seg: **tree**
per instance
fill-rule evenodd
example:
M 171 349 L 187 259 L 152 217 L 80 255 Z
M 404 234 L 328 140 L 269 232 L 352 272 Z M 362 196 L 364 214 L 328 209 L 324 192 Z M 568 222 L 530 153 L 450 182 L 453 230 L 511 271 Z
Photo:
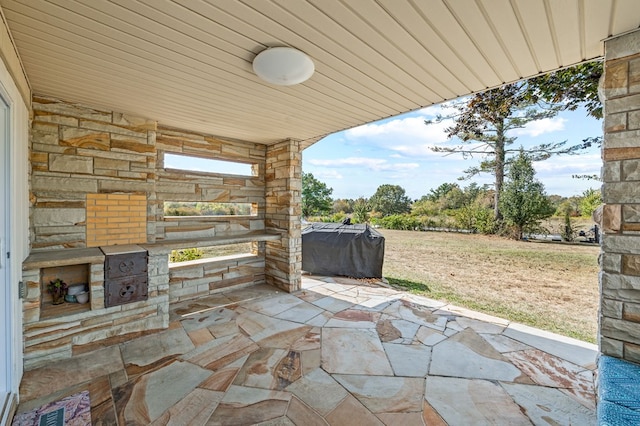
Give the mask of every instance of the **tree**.
M 470 177 L 482 172 L 491 172 L 495 177 L 495 193 L 494 212 L 497 220 L 500 220 L 499 201 L 501 185 L 504 179 L 504 169 L 510 159 L 508 154 L 516 151 L 506 149 L 516 139 L 507 137 L 507 131 L 522 127 L 529 122 L 554 116 L 561 110 L 574 110 L 581 106 L 585 108 L 589 116 L 602 119 L 602 106 L 598 94 L 599 81 L 603 71 L 602 61 L 595 61 L 563 69 L 522 82 L 511 84 L 476 95 L 470 98 L 468 102 L 456 105 L 460 112 L 452 117 L 439 117 L 436 122 L 446 118 L 454 118 L 455 125 L 447 129 L 449 138 L 457 136 L 464 142 L 479 142 L 476 146 L 466 150 L 462 147 L 450 148 L 434 148 L 437 152 L 460 153 L 466 158 L 476 155 L 484 156 L 480 166 L 468 169 L 465 173 Z M 574 146 L 566 146 L 566 142 L 543 144 L 526 151 L 534 161 L 543 160 L 558 154 L 574 154 L 593 145 L 601 146 L 602 136 L 588 137 Z M 594 178 L 589 175 L 583 178 Z
M 350 199 L 337 199 L 333 201 L 333 205 L 332 209 L 333 213 L 351 213 L 353 212 L 353 208 L 354 200 Z
M 356 223 L 364 223 L 368 222 L 369 218 L 370 205 L 368 200 L 364 197 L 360 197 L 354 201 L 353 206 L 353 218 Z
M 600 190 L 596 190 L 591 188 L 584 191 L 581 198 L 579 207 L 581 216 L 584 217 L 591 217 L 593 213 L 602 203 L 602 199 Z
M 302 214 L 304 218 L 313 215 L 321 215 L 331 212 L 332 206 L 332 200 L 330 196 L 333 190 L 324 183 L 318 180 L 310 173 L 306 173 L 302 172 Z
M 509 166 L 508 179 L 504 186 L 500 200 L 502 212 L 506 223 L 514 227 L 517 238 L 521 239 L 524 231 L 534 229 L 540 225 L 540 221 L 553 215 L 554 209 L 544 191 L 544 185 L 535 178 L 535 171 L 532 165 L 532 161 L 525 151 L 521 151 Z
M 580 106 L 584 106 L 588 116 L 598 119 L 603 119 L 603 107 L 598 94 L 599 83 L 603 72 L 603 61 L 593 61 L 570 67 L 529 79 L 527 83 L 527 95 L 535 102 L 541 100 L 559 105 L 566 110 L 575 110 Z M 601 146 L 603 136 L 599 135 L 582 140 L 585 146 Z M 593 180 L 599 180 L 598 175 L 573 175 L 574 178 Z
M 382 214 L 383 217 L 394 214 L 400 214 L 409 212 L 411 209 L 411 199 L 405 195 L 405 191 L 402 187 L 397 185 L 383 184 L 377 188 L 376 192 L 369 200 L 371 208 L 376 211 Z
M 599 81 L 603 71 L 603 61 L 594 61 L 563 69 L 528 80 L 528 95 L 536 102 L 541 99 L 548 103 L 561 104 L 564 109 L 575 110 L 578 106 L 582 106 L 586 109 L 589 116 L 599 119 L 603 119 L 603 109 L 598 94 Z
M 456 188 L 459 189 L 459 185 L 456 183 L 443 183 L 435 189 L 431 189 L 428 195 L 421 197 L 424 199 L 435 202 L 449 193 Z
M 539 99 L 531 96 L 527 82 L 518 82 L 477 94 L 466 100 L 454 105 L 458 112 L 451 116 L 436 118 L 436 122 L 453 119 L 454 124 L 445 130 L 449 138 L 457 137 L 464 145 L 453 147 L 433 147 L 434 152 L 442 152 L 447 154 L 460 153 L 464 158 L 481 157 L 480 165 L 465 170 L 466 178 L 487 172 L 494 175 L 494 216 L 497 221 L 501 222 L 500 198 L 504 181 L 505 170 L 511 159 L 519 150 L 509 148 L 517 138 L 509 135 L 512 130 L 522 128 L 531 122 L 555 116 L 564 107 L 559 104 L 543 104 Z M 567 141 L 541 144 L 526 150 L 527 155 L 534 161 L 541 161 L 558 154 L 574 154 L 588 146 L 585 142 L 571 146 L 566 146 Z M 430 120 L 425 124 L 431 124 Z

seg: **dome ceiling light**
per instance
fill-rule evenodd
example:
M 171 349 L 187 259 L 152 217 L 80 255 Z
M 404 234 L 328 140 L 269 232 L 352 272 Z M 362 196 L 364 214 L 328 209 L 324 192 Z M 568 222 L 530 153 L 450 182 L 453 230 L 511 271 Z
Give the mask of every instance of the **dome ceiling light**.
M 315 68 L 313 61 L 303 52 L 290 47 L 272 47 L 261 52 L 253 59 L 253 69 L 257 76 L 268 83 L 285 86 L 299 84 L 307 80 L 313 75 Z

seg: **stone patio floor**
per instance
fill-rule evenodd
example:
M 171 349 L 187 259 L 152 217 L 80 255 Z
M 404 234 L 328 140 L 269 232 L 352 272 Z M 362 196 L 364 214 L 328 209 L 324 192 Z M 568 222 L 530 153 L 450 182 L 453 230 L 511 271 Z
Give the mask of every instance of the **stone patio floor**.
M 263 284 L 172 306 L 170 327 L 166 330 L 122 337 L 74 349 L 74 358 L 26 372 L 22 381 L 20 413 L 86 389 L 90 391 L 93 423 L 101 425 L 383 425 L 529 425 L 595 425 L 594 373 L 597 351 L 596 346 L 371 283 L 351 279 L 303 276 L 303 290 L 295 294 L 283 293 Z

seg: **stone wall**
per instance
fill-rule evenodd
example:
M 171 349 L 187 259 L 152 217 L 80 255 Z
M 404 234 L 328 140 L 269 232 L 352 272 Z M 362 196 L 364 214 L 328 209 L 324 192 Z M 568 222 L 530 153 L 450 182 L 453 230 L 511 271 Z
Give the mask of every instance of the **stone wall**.
M 156 175 L 155 121 L 123 114 L 80 106 L 42 97 L 33 97 L 33 117 L 30 142 L 31 180 L 31 249 L 60 249 L 86 246 L 86 194 L 101 193 L 122 193 L 144 195 L 153 200 Z M 149 227 L 147 240 L 154 241 L 155 229 Z M 150 217 L 156 212 L 150 209 L 147 213 Z
M 299 141 L 289 140 L 268 147 L 266 155 L 266 198 L 267 204 L 265 218 L 266 229 L 281 233 L 281 240 L 274 242 L 268 242 L 266 246 L 266 282 L 289 292 L 300 290 L 301 278 L 302 250 L 301 229 L 301 196 L 302 186 L 301 179 L 302 155 Z
M 270 159 L 267 167 L 267 147 L 259 144 L 220 140 L 211 136 L 161 127 L 151 120 L 64 102 L 46 97 L 34 97 L 30 144 L 31 185 L 30 200 L 30 227 L 32 252 L 24 265 L 23 277 L 28 291 L 23 303 L 25 354 L 25 367 L 30 368 L 71 355 L 75 347 L 118 335 L 167 327 L 169 303 L 200 297 L 233 287 L 265 282 L 269 278 L 273 284 L 289 291 L 299 289 L 301 254 L 300 225 L 300 148 L 297 142 L 288 142 L 269 148 Z M 100 252 L 97 247 L 136 243 L 148 251 L 149 300 L 104 308 L 104 259 L 99 254 L 87 262 L 86 253 Z M 42 267 L 89 264 L 90 303 L 83 306 L 65 306 L 51 310 L 43 299 Z M 164 201 L 250 203 L 251 215 L 215 217 L 164 217 Z M 251 176 L 166 169 L 163 156 L 167 153 L 239 162 L 251 165 Z M 204 247 L 210 245 L 252 242 L 252 253 L 220 259 L 207 259 L 169 267 L 168 257 L 172 248 Z M 282 234 L 267 234 L 266 217 L 270 228 Z M 273 204 L 267 205 L 267 190 Z
M 156 189 L 157 199 L 156 214 L 156 236 L 157 240 L 213 236 L 217 233 L 223 233 L 264 230 L 265 193 L 264 172 L 266 146 L 259 144 L 223 141 L 211 136 L 159 127 L 156 142 L 159 156 Z M 222 217 L 184 217 L 164 218 L 162 214 L 164 201 L 181 201 L 229 203 L 250 203 L 254 205 L 252 216 Z M 164 167 L 164 157 L 166 153 L 177 154 L 250 164 L 252 168 L 252 176 L 227 175 L 213 172 L 199 172 L 169 169 Z
M 232 287 L 241 287 L 265 282 L 265 268 L 264 251 L 258 254 L 248 254 L 237 256 L 226 256 L 213 261 L 206 259 L 170 264 L 169 271 L 169 299 L 170 303 L 199 298 L 220 292 Z
M 169 323 L 168 300 L 168 273 L 166 256 L 149 256 L 149 277 L 148 300 L 105 308 L 104 303 L 104 256 L 98 248 L 92 249 L 69 249 L 66 256 L 58 256 L 54 259 L 48 258 L 41 253 L 29 257 L 25 262 L 23 278 L 28 290 L 23 302 L 24 322 L 23 330 L 24 346 L 24 369 L 36 368 L 54 360 L 67 358 L 72 355 L 74 347 L 113 337 L 140 331 L 167 328 Z M 85 305 L 62 305 L 53 308 L 43 296 L 42 267 L 61 267 L 65 265 L 87 265 L 89 273 L 88 282 L 90 301 Z
M 635 362 L 640 362 L 640 31 L 636 31 L 605 42 L 605 70 L 601 88 L 605 104 L 604 141 L 602 155 L 604 163 L 602 175 L 603 181 L 602 189 L 604 205 L 602 217 L 601 294 L 600 323 L 600 348 L 602 353 Z
M 114 112 L 100 110 L 43 97 L 33 99 L 34 116 L 31 134 L 31 225 L 32 249 L 57 249 L 87 246 L 87 196 L 93 197 L 97 194 L 117 194 L 145 196 L 147 201 L 146 238 L 136 238 L 136 243 L 168 239 L 201 238 L 221 233 L 263 230 L 265 203 L 265 145 L 245 142 L 223 141 L 212 136 L 160 127 L 154 121 Z M 253 205 L 252 215 L 240 217 L 220 217 L 164 218 L 163 201 L 176 201 L 249 203 Z M 245 163 L 252 165 L 252 176 L 244 176 L 165 169 L 163 159 L 165 153 L 170 153 Z M 89 246 L 100 245 L 92 241 Z

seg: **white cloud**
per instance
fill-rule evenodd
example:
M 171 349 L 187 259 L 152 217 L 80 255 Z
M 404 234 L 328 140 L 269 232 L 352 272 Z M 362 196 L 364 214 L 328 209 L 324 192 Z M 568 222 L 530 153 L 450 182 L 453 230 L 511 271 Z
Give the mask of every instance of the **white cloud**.
M 436 157 L 441 155 L 432 151 L 431 147 L 447 142 L 447 136 L 444 129 L 452 123 L 446 121 L 425 125 L 425 119 L 434 116 L 420 111 L 420 115 L 394 119 L 385 122 L 369 124 L 351 129 L 345 132 L 345 137 L 352 143 L 364 144 L 390 150 L 407 157 Z
M 316 174 L 318 179 L 343 179 L 343 175 L 338 172 L 338 171 L 331 169 L 325 169 L 323 170 L 318 170 Z
M 564 130 L 567 119 L 560 117 L 555 117 L 551 118 L 546 118 L 530 122 L 523 128 L 513 130 L 513 134 L 517 136 L 525 136 L 536 137 L 546 133 L 550 133 Z
M 396 171 L 405 171 L 418 168 L 421 166 L 417 163 L 389 163 L 386 159 L 363 157 L 350 157 L 331 160 L 310 159 L 308 163 L 315 166 L 333 168 L 365 168 L 369 170 L 377 172 Z
M 533 163 L 536 172 L 544 175 L 565 174 L 576 174 L 599 173 L 602 161 L 598 154 L 582 154 L 584 155 L 562 156 L 556 156 L 544 161 Z

